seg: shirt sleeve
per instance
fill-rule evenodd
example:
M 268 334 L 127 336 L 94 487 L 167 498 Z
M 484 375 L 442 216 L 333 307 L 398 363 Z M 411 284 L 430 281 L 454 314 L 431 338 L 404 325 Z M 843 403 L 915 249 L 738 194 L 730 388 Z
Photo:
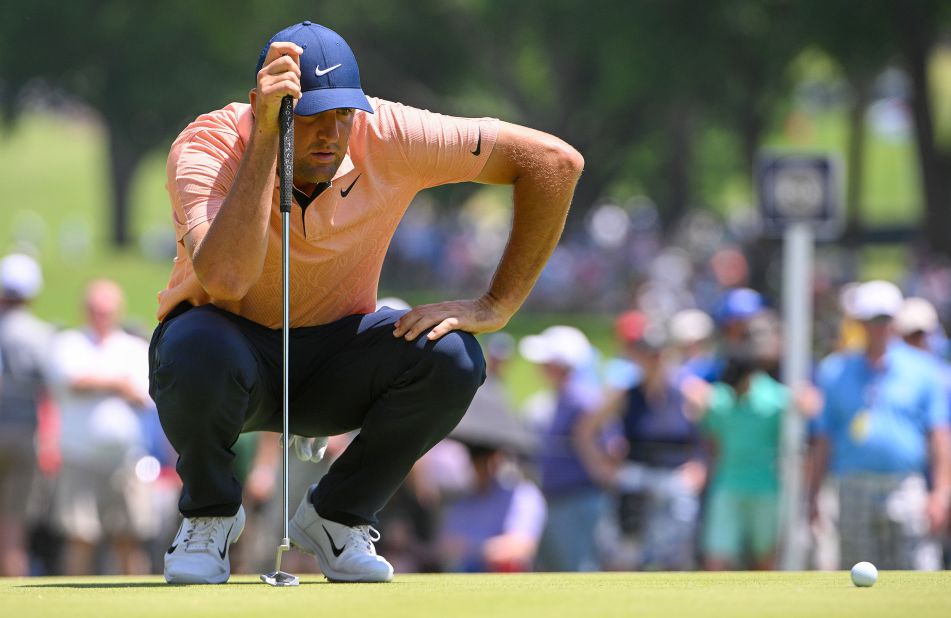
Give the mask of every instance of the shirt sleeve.
M 936 368 L 933 372 L 933 379 L 924 381 L 926 385 L 925 404 L 925 420 L 926 426 L 929 431 L 934 429 L 948 426 L 949 422 L 949 409 L 948 400 L 947 383 L 940 371 L 944 369 L 942 366 L 940 369 Z
M 384 141 L 395 144 L 409 171 L 422 189 L 446 184 L 470 181 L 479 175 L 494 148 L 498 135 L 500 123 L 496 118 L 466 118 L 444 115 L 392 102 L 386 102 L 377 109 L 377 126 Z
M 830 425 L 833 414 L 833 390 L 836 382 L 835 375 L 837 373 L 834 369 L 840 364 L 840 359 L 829 357 L 821 362 L 817 369 L 816 376 L 816 385 L 823 397 L 823 405 L 818 415 L 809 421 L 809 432 L 811 436 L 827 436 L 830 432 Z
M 541 491 L 532 483 L 528 481 L 522 481 L 515 489 L 503 526 L 503 532 L 507 534 L 513 533 L 520 534 L 535 540 L 539 539 L 543 530 L 547 516 L 547 506 Z
M 721 426 L 724 416 L 734 404 L 734 394 L 732 389 L 724 383 L 714 383 L 710 392 L 710 398 L 705 412 L 700 420 L 700 427 L 709 434 L 716 434 L 721 430 Z
M 89 361 L 85 346 L 81 345 L 80 335 L 72 331 L 66 331 L 56 335 L 51 342 L 51 347 L 45 370 L 45 378 L 54 389 L 62 391 L 69 390 L 71 381 L 88 369 Z
M 610 360 L 605 364 L 604 375 L 604 379 L 605 385 L 612 389 L 624 391 L 631 389 L 638 385 L 642 378 L 642 370 L 635 364 L 625 359 L 616 358 Z
M 237 134 L 226 130 L 203 129 L 179 140 L 172 146 L 167 163 L 168 189 L 173 207 L 173 214 L 177 240 L 181 240 L 189 231 L 199 224 L 213 220 L 225 199 L 235 179 L 241 158 L 240 138 Z

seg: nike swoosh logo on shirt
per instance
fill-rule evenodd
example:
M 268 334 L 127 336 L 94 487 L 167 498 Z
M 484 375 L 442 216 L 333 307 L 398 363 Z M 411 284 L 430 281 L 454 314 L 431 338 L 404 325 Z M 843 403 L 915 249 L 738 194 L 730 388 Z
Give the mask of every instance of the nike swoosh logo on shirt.
M 346 198 L 356 183 L 363 174 L 359 174 L 349 186 L 345 189 L 341 189 L 340 193 L 341 197 Z
M 325 75 L 343 65 L 338 64 L 323 70 L 320 69 L 319 65 L 315 68 L 315 72 L 318 77 Z
M 230 536 L 232 529 L 233 531 L 234 523 L 233 521 L 232 524 L 227 534 L 226 534 L 224 546 L 223 548 L 219 550 L 220 559 L 224 559 L 227 553 L 230 542 Z
M 481 152 L 481 127 L 479 130 L 476 149 L 470 152 L 475 156 L 479 156 Z
M 327 537 L 330 542 L 332 551 L 335 557 L 339 557 L 343 552 L 345 548 L 338 548 L 335 544 L 333 538 L 327 530 L 325 526 L 322 527 Z

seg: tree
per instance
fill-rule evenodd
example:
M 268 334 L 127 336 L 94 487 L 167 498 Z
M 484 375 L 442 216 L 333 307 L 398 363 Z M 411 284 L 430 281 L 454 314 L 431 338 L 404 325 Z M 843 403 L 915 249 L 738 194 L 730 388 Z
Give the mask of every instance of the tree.
M 862 92 L 898 42 L 915 85 L 914 109 L 929 208 L 929 230 L 943 230 L 940 204 L 947 204 L 951 191 L 946 154 L 935 144 L 927 100 L 926 58 L 949 11 L 937 0 L 923 0 L 893 14 L 897 26 L 883 28 L 884 6 L 906 7 L 894 0 L 705 0 L 605 0 L 588 6 L 572 0 L 524 0 L 509 4 L 494 0 L 352 0 L 347 3 L 253 0 L 196 3 L 180 0 L 152 3 L 141 0 L 36 0 L 7 7 L 0 25 L 0 100 L 7 120 L 15 118 L 18 100 L 40 80 L 47 88 L 76 97 L 101 113 L 107 132 L 113 194 L 112 240 L 121 247 L 130 241 L 128 186 L 143 154 L 165 146 L 187 121 L 230 100 L 244 100 L 254 83 L 253 62 L 266 38 L 282 27 L 308 17 L 333 16 L 327 21 L 356 48 L 367 93 L 441 111 L 464 115 L 493 115 L 563 136 L 586 156 L 587 168 L 578 187 L 571 221 L 576 223 L 600 197 L 635 187 L 656 199 L 668 226 L 698 201 L 698 144 L 710 126 L 728 130 L 738 143 L 733 171 L 746 173 L 767 129 L 788 95 L 788 64 L 808 45 L 821 45 L 840 61 L 858 95 L 853 110 L 854 140 L 861 139 Z M 856 159 L 863 148 L 858 140 L 851 151 Z
M 936 137 L 928 64 L 931 53 L 937 43 L 942 27 L 947 27 L 951 21 L 951 8 L 944 2 L 925 0 L 909 3 L 890 0 L 891 13 L 903 62 L 911 81 L 911 105 L 923 187 L 926 204 L 926 215 L 922 227 L 928 248 L 936 254 L 951 258 L 951 246 L 947 241 L 947 230 L 951 228 L 951 147 L 941 145 Z
M 216 5 L 175 0 L 159 3 L 112 0 L 61 2 L 39 0 L 6 8 L 1 35 L 0 72 L 4 82 L 4 108 L 7 121 L 15 120 L 17 96 L 41 82 L 47 90 L 67 93 L 98 111 L 104 120 L 108 146 L 113 212 L 111 238 L 120 248 L 130 242 L 129 185 L 142 157 L 197 115 L 221 102 L 223 95 L 244 99 L 255 78 L 248 59 L 255 58 L 266 35 L 287 21 L 286 17 L 261 10 L 262 4 L 245 0 Z M 243 20 L 232 20 L 234 14 L 243 15 Z
M 809 41 L 826 51 L 839 65 L 850 89 L 848 132 L 848 144 L 846 150 L 847 178 L 845 242 L 853 246 L 859 242 L 860 212 L 863 199 L 866 135 L 866 114 L 873 95 L 872 89 L 875 79 L 888 64 L 896 59 L 897 46 L 886 0 L 871 0 L 859 2 L 829 2 L 821 0 L 810 0 L 806 3 L 804 30 Z M 849 28 L 843 28 L 842 24 L 850 24 Z

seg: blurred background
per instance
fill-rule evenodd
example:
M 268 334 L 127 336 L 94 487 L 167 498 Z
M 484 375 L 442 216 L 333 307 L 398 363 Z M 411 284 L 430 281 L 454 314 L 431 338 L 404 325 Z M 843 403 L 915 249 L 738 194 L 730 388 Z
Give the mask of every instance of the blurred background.
M 592 345 L 562 364 L 585 377 L 575 408 L 593 413 L 644 382 L 651 360 L 626 351 L 634 341 L 662 351 L 672 377 L 694 354 L 683 346 L 699 342 L 708 356 L 724 359 L 734 309 L 745 319 L 765 312 L 782 322 L 782 242 L 765 234 L 756 204 L 753 165 L 762 151 L 829 155 L 842 163 L 842 233 L 819 240 L 810 290 L 815 310 L 810 358 L 866 344 L 847 303 L 852 282 L 883 278 L 931 304 L 938 323 L 927 323 L 938 367 L 947 353 L 942 326 L 951 314 L 951 4 L 934 0 L 724 0 L 690 1 L 446 0 L 321 2 L 234 0 L 228 2 L 38 1 L 6 5 L 0 27 L 0 249 L 33 257 L 42 269 L 42 289 L 28 295 L 30 312 L 59 332 L 80 328 L 89 321 L 90 281 L 107 278 L 125 294 L 115 319 L 128 332 L 148 338 L 155 323 L 156 293 L 165 287 L 176 245 L 165 186 L 165 159 L 172 140 L 197 115 L 247 98 L 259 50 L 272 33 L 303 18 L 324 24 L 345 36 L 358 57 L 366 93 L 457 116 L 492 116 L 554 133 L 578 148 L 587 162 L 561 243 L 525 306 L 496 345 L 506 370 L 498 372 L 498 396 L 529 437 L 546 436 L 564 389 L 546 368 L 551 360 L 519 352 L 519 342 L 556 324 L 577 328 Z M 573 525 L 544 479 L 546 456 L 531 439 L 514 444 L 476 432 L 435 455 L 460 464 L 459 478 L 431 478 L 423 465 L 392 509 L 392 527 L 381 526 L 397 568 L 523 570 L 540 561 L 551 569 L 724 567 L 710 558 L 701 532 L 707 482 L 693 475 L 699 498 L 671 498 L 669 506 L 692 522 L 679 529 L 650 529 L 644 481 L 628 493 L 598 482 L 598 455 L 582 455 L 599 506 L 591 524 L 593 553 L 579 547 L 554 550 L 543 540 L 544 521 Z M 510 216 L 509 190 L 455 184 L 426 192 L 413 203 L 390 248 L 378 294 L 417 303 L 477 294 L 484 290 L 506 242 Z M 6 572 L 59 573 L 69 571 L 64 555 L 82 531 L 57 522 L 58 433 L 56 383 L 43 369 L 34 420 L 0 425 L 10 441 L 38 428 L 36 482 L 30 486 L 29 512 L 4 519 Z M 120 547 L 100 546 L 102 534 L 86 534 L 87 570 L 160 569 L 161 552 L 176 527 L 174 461 L 145 402 L 142 434 L 132 471 L 156 494 L 143 499 L 159 517 L 134 529 L 133 541 L 152 551 L 147 567 Z M 518 499 L 527 506 L 517 534 L 500 543 L 477 561 L 465 556 L 457 537 L 471 513 L 448 512 L 460 494 L 469 497 L 478 472 L 533 482 L 544 496 Z M 715 468 L 716 432 L 682 410 L 677 455 L 645 463 L 672 470 L 697 459 L 706 478 Z M 618 461 L 631 459 L 632 439 L 621 414 L 604 413 L 590 440 Z M 810 567 L 837 567 L 835 521 L 818 530 Z M 268 451 L 252 436 L 244 444 L 249 479 Z M 263 523 L 273 486 L 252 483 Z M 701 311 L 703 317 L 678 328 L 669 318 L 689 308 Z M 756 306 L 726 302 L 736 289 L 756 291 Z M 747 547 L 744 562 L 725 566 L 775 566 Z M 272 553 L 279 533 L 262 524 L 263 554 Z M 646 325 L 624 327 L 617 318 L 634 309 Z M 775 350 L 763 367 L 779 377 Z M 246 570 L 265 569 L 254 564 L 248 535 Z M 723 375 L 692 371 L 713 385 Z M 655 546 L 686 548 L 669 556 Z

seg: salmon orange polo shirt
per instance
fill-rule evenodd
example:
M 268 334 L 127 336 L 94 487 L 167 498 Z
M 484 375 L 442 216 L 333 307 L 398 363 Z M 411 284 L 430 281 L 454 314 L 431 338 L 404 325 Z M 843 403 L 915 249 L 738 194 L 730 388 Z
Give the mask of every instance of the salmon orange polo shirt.
M 290 327 L 314 326 L 329 323 L 349 315 L 374 312 L 381 267 L 392 237 L 409 204 L 421 189 L 472 180 L 481 172 L 496 142 L 499 120 L 450 117 L 371 97 L 374 115 L 356 110 L 348 150 L 330 185 L 304 211 L 295 200 L 290 217 Z M 196 119 L 174 141 L 167 162 L 167 188 L 171 200 L 177 237 L 177 252 L 167 288 L 159 293 L 159 321 L 184 300 L 196 306 L 209 303 L 270 328 L 280 328 L 282 316 L 281 258 L 281 218 L 276 170 L 263 273 L 241 300 L 231 301 L 210 297 L 198 280 L 182 240 L 196 225 L 213 220 L 226 199 L 253 129 L 253 116 L 249 104 L 234 103 Z

